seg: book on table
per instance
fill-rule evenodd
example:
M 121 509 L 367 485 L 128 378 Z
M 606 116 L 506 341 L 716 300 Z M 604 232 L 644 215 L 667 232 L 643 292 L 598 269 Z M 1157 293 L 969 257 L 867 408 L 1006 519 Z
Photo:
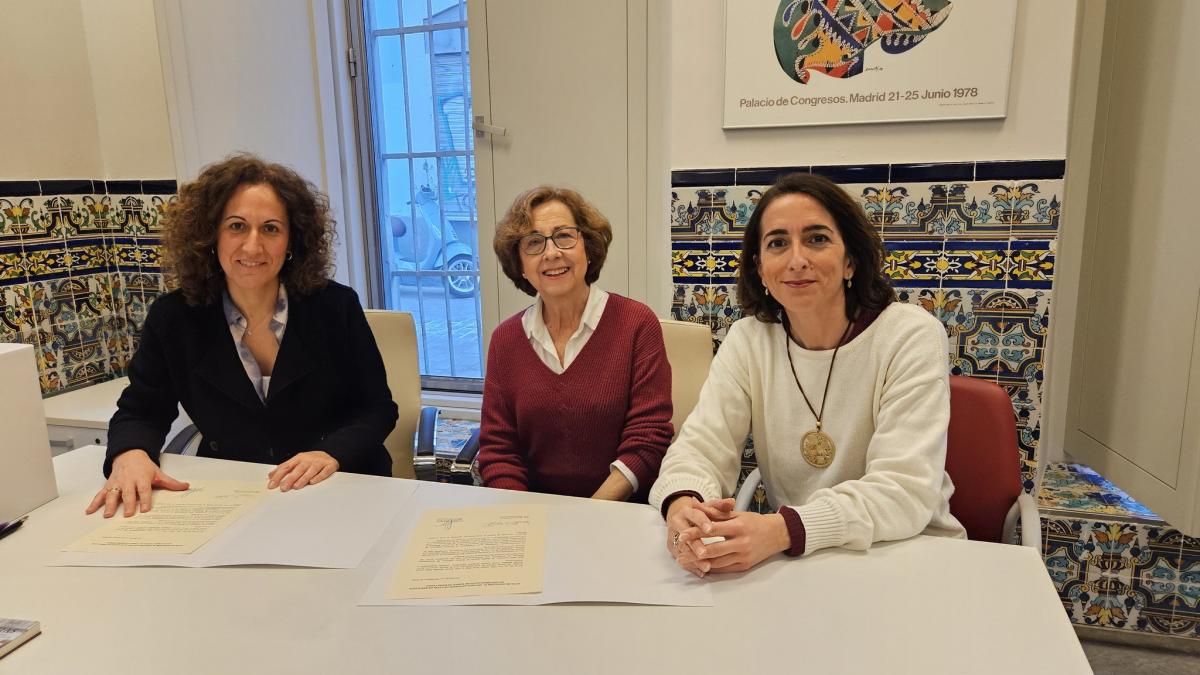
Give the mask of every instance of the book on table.
M 0 659 L 41 632 L 40 623 L 36 621 L 0 618 Z

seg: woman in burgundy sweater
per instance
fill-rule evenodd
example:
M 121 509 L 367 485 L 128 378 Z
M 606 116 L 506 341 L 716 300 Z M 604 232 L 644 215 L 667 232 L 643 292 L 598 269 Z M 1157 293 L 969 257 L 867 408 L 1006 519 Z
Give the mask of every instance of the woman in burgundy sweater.
M 518 196 L 499 224 L 493 245 L 503 270 L 516 286 L 537 299 L 530 307 L 502 322 L 492 335 L 487 362 L 480 433 L 479 467 L 485 486 L 615 500 L 645 500 L 673 434 L 670 371 L 659 321 L 645 304 L 594 287 L 613 236 L 607 219 L 573 190 L 541 186 Z

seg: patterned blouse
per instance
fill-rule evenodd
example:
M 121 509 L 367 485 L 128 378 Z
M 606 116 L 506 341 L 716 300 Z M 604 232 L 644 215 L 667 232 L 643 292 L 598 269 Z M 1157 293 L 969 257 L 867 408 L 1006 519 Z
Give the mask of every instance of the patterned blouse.
M 264 376 L 258 363 L 244 340 L 248 324 L 247 320 L 234 303 L 226 289 L 223 296 L 223 308 L 238 354 L 247 375 L 260 399 L 265 402 L 270 382 L 270 376 Z M 288 317 L 288 299 L 284 284 L 280 283 L 276 305 L 269 327 L 277 340 L 277 344 L 281 344 L 285 330 Z

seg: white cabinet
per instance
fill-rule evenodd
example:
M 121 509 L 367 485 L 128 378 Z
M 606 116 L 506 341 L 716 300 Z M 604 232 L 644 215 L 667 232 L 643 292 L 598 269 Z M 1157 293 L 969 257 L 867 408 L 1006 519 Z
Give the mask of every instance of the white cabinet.
M 117 408 L 117 402 L 123 390 L 128 384 L 128 378 L 121 378 L 44 399 L 43 404 L 52 453 L 56 455 L 87 445 L 106 445 L 108 423 Z M 167 436 L 168 442 L 177 433 L 192 422 L 180 407 L 179 414 Z
M 1200 136 L 1194 130 L 1195 111 L 1200 108 L 1200 84 L 1186 56 L 1192 41 L 1185 27 L 1200 21 L 1200 4 L 1179 0 L 1149 3 L 1121 0 L 1107 4 L 1097 107 L 1086 204 L 1067 204 L 1067 208 L 1086 208 L 1086 228 L 1065 448 L 1069 454 L 1091 466 L 1185 533 L 1200 536 L 1200 342 L 1196 337 L 1200 293 L 1200 228 L 1194 206 L 1195 162 L 1200 153 Z
M 56 456 L 68 451 L 89 445 L 107 445 L 107 430 L 103 428 L 81 427 L 48 424 L 47 429 L 50 441 L 52 454 Z

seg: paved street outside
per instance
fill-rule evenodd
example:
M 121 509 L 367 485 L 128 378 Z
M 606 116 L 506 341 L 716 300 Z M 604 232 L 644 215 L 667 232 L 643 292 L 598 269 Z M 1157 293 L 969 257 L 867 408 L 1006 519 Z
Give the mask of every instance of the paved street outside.
M 481 318 L 478 296 L 458 298 L 448 294 L 441 278 L 422 278 L 420 294 L 413 279 L 406 279 L 407 283 L 393 282 L 389 296 L 389 308 L 412 313 L 416 324 L 421 372 L 427 375 L 482 378 L 481 339 Z M 450 356 L 453 349 L 453 364 Z

